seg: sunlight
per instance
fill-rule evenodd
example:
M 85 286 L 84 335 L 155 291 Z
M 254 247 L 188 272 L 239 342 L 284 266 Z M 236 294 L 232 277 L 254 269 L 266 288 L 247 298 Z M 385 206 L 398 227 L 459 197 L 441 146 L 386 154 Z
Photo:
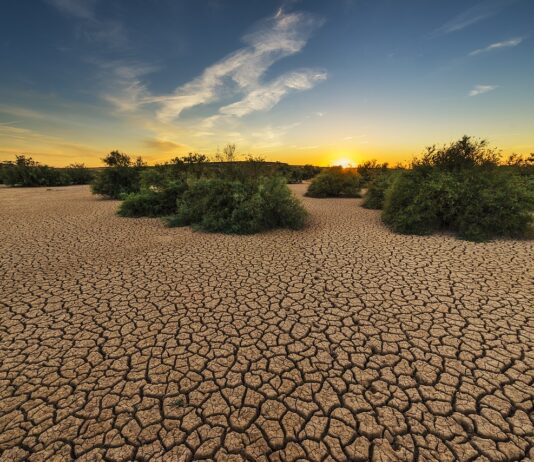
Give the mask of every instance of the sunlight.
M 340 158 L 332 163 L 332 166 L 340 166 L 345 169 L 346 168 L 350 168 L 354 166 L 354 164 L 350 159 L 344 158 Z

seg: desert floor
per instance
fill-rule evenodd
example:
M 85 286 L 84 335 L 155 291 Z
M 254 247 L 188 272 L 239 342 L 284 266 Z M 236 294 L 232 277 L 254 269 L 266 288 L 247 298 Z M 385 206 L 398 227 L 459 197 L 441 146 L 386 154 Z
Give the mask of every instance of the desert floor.
M 227 236 L 165 228 L 158 219 L 125 219 L 114 215 L 118 203 L 92 197 L 87 186 L 45 189 L 0 189 L 0 461 L 184 461 L 194 459 L 214 459 L 222 461 L 357 460 L 397 461 L 412 460 L 534 460 L 534 242 L 500 241 L 483 244 L 466 243 L 447 236 L 420 237 L 393 235 L 379 222 L 379 212 L 359 208 L 359 200 L 302 199 L 311 214 L 311 225 L 304 231 L 277 231 L 255 236 Z M 306 186 L 295 186 L 294 191 L 301 196 Z

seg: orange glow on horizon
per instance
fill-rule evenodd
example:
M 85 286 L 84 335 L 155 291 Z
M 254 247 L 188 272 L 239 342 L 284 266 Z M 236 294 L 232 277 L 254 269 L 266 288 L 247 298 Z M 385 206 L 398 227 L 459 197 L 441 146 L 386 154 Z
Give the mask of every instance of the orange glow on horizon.
M 331 165 L 334 166 L 339 166 L 343 168 L 344 169 L 353 167 L 356 165 L 352 160 L 345 158 L 340 158 L 332 163 Z

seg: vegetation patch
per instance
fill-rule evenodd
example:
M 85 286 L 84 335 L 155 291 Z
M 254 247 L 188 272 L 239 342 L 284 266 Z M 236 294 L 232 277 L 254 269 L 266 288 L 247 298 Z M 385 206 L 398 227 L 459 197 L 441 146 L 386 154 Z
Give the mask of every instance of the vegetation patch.
M 410 169 L 398 174 L 385 191 L 383 221 L 395 231 L 400 233 L 424 235 L 440 230 L 451 230 L 464 239 L 475 241 L 485 241 L 497 236 L 514 237 L 521 237 L 526 235 L 533 220 L 532 212 L 534 208 L 534 191 L 529 187 L 530 175 L 520 175 L 517 169 L 499 166 L 497 153 L 487 147 L 486 142 L 474 140 L 467 136 L 447 146 L 439 149 L 433 147 L 428 149 L 422 158 L 414 161 Z
M 104 160 L 107 166 L 98 176 L 93 184 L 93 192 L 112 198 L 118 198 L 123 200 L 118 210 L 119 215 L 127 217 L 167 217 L 168 226 L 190 226 L 203 231 L 242 234 L 249 234 L 275 228 L 299 229 L 304 226 L 307 214 L 303 207 L 287 187 L 288 175 L 299 171 L 299 179 L 316 172 L 315 168 L 310 166 L 298 167 L 283 171 L 287 164 L 267 163 L 262 159 L 249 157 L 243 162 L 235 161 L 235 145 L 229 145 L 210 163 L 205 155 L 191 153 L 183 157 L 176 157 L 169 162 L 147 168 L 140 159 L 134 163 L 128 155 L 113 151 Z
M 8 186 L 33 187 L 44 186 L 48 187 L 55 186 L 62 186 L 88 184 L 92 179 L 94 172 L 83 164 L 74 164 L 64 168 L 56 168 L 41 164 L 29 157 L 24 155 L 19 155 L 14 162 L 9 161 L 0 163 L 0 182 Z
M 328 169 L 324 169 L 321 173 L 314 177 L 306 193 L 307 196 L 317 198 L 340 197 L 360 197 L 360 193 L 362 185 L 362 178 L 358 173 L 351 169 L 344 169 L 340 167 L 333 167 Z
M 138 192 L 127 195 L 119 207 L 118 214 L 125 217 L 156 217 L 172 215 L 176 212 L 176 207 L 177 201 L 187 189 L 187 182 L 183 179 L 177 179 L 166 183 L 158 187 L 145 188 Z
M 360 175 L 363 186 L 368 186 L 376 178 L 384 173 L 388 173 L 388 163 L 380 163 L 375 160 L 369 160 L 363 162 L 356 167 L 356 172 Z
M 107 167 L 99 171 L 95 177 L 91 186 L 93 193 L 101 195 L 111 199 L 118 199 L 130 194 L 139 192 L 141 187 L 140 180 L 141 173 L 145 167 L 145 165 L 140 157 L 134 162 L 129 155 L 121 153 L 118 151 L 113 151 L 102 160 Z
M 384 205 L 385 193 L 395 179 L 399 172 L 395 170 L 384 170 L 372 178 L 369 182 L 362 206 L 369 209 L 382 209 Z
M 282 177 L 275 176 L 261 178 L 255 181 L 244 182 L 239 180 L 220 178 L 206 178 L 190 181 L 188 188 L 178 201 L 176 214 L 168 220 L 170 226 L 191 226 L 204 231 L 237 234 L 251 234 L 274 228 L 282 228 L 299 229 L 304 226 L 307 213 L 300 203 L 292 194 Z

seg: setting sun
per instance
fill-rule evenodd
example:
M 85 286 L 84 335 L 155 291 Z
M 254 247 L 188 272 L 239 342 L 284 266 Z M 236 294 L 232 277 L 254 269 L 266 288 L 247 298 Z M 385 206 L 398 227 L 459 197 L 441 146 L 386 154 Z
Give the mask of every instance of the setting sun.
M 343 168 L 349 168 L 355 166 L 355 163 L 349 159 L 345 158 L 342 158 L 337 160 L 332 163 L 332 166 L 339 166 Z

